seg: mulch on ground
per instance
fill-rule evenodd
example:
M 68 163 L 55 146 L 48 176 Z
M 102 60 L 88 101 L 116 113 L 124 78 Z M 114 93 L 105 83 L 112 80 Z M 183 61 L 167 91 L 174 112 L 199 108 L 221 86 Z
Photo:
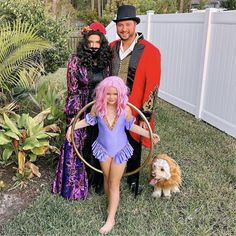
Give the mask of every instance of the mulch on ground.
M 23 211 L 40 195 L 41 191 L 45 188 L 50 188 L 50 184 L 51 180 L 50 175 L 52 168 L 51 166 L 47 166 L 45 163 L 41 162 L 37 164 L 41 173 L 41 178 L 35 177 L 28 181 L 23 182 L 15 181 L 12 179 L 16 172 L 16 165 L 11 165 L 3 167 L 0 167 L 0 181 L 3 181 L 5 186 L 3 189 L 0 189 L 0 234 L 1 236 L 2 229 L 5 224 L 7 224 L 7 221 L 13 218 L 18 214 Z

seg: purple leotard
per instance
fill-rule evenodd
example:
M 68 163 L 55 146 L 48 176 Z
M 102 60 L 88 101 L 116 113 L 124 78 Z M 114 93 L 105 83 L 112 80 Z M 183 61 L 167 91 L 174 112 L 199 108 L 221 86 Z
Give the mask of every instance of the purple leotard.
M 124 111 L 117 120 L 115 125 L 111 130 L 107 125 L 103 118 L 99 116 L 92 116 L 91 113 L 88 113 L 85 118 L 87 123 L 91 125 L 98 123 L 99 133 L 97 138 L 92 145 L 93 155 L 101 161 L 105 161 L 109 157 L 113 157 L 116 164 L 120 164 L 127 161 L 131 157 L 133 153 L 133 147 L 129 144 L 125 130 L 125 128 L 129 131 L 135 121 L 135 117 L 132 117 L 128 122 L 126 120 Z

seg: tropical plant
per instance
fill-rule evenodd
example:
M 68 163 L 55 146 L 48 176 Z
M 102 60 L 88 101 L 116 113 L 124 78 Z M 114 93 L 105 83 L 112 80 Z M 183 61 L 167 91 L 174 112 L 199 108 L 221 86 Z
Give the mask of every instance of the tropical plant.
M 48 81 L 44 81 L 39 84 L 35 94 L 30 94 L 30 97 L 40 110 L 44 110 L 45 108 L 50 107 L 52 112 L 48 115 L 47 119 L 49 120 L 53 120 L 54 121 L 60 119 L 64 116 L 63 110 L 63 106 L 62 102 L 64 102 L 64 95 L 66 91 L 67 90 L 64 90 L 56 91 L 55 87 L 49 82 Z
M 37 32 L 35 28 L 27 23 L 18 20 L 12 23 L 11 25 L 8 21 L 1 25 L 0 34 L 0 86 L 4 92 L 8 92 L 10 95 L 10 90 L 15 86 L 29 78 L 32 73 L 36 75 L 40 75 L 43 69 L 43 67 L 40 58 L 40 53 L 47 49 L 53 49 L 52 45 L 37 35 Z
M 13 90 L 13 97 L 17 99 L 18 103 L 21 107 L 21 109 L 28 111 L 30 106 L 31 112 L 38 112 L 43 110 L 47 108 L 51 108 L 51 113 L 47 116 L 47 120 L 54 121 L 58 121 L 62 120 L 64 116 L 63 109 L 64 102 L 65 97 L 66 89 L 56 85 L 52 81 L 44 79 L 47 77 L 41 77 L 39 81 L 32 79 L 34 76 L 27 78 L 24 80 L 19 81 L 19 82 Z M 32 109 L 33 105 L 34 109 Z
M 67 16 L 60 18 L 54 19 L 45 9 L 44 1 L 38 0 L 6 0 L 0 0 L 0 17 L 4 15 L 8 21 L 13 22 L 18 19 L 28 23 L 29 25 L 33 25 L 37 32 L 37 36 L 43 38 L 47 40 L 54 46 L 55 50 L 49 50 L 43 53 L 43 62 L 46 72 L 54 72 L 60 67 L 64 66 L 66 61 L 68 60 L 68 56 L 70 52 L 68 48 L 68 38 L 71 31 L 70 23 L 68 22 L 69 16 Z
M 36 80 L 34 73 L 29 72 L 27 77 L 25 75 L 24 79 L 20 80 L 12 90 L 12 97 L 16 100 L 13 104 L 0 108 L 0 113 L 6 113 L 10 112 L 9 108 L 12 107 L 18 114 L 23 113 L 28 113 L 33 116 L 41 111 L 45 110 L 46 108 L 50 108 L 51 112 L 45 119 L 45 123 L 56 123 L 63 131 L 65 128 L 65 123 L 66 125 L 63 109 L 65 101 L 66 86 L 64 82 L 58 81 L 58 74 L 50 74 L 43 76 Z M 61 132 L 60 135 L 51 141 L 54 143 L 61 143 L 61 139 L 63 138 L 63 134 Z M 4 97 L 2 100 L 4 101 Z
M 16 107 L 16 102 L 14 102 L 16 101 L 12 102 L 8 104 L 4 105 L 6 106 L 0 107 L 0 114 L 7 113 L 13 113 L 13 111 Z
M 56 124 L 44 126 L 44 120 L 50 113 L 50 109 L 48 109 L 43 111 L 37 115 L 33 118 L 27 114 L 18 115 L 13 113 L 10 118 L 6 113 L 0 114 L 0 146 L 3 146 L 2 161 L 3 163 L 14 162 L 18 163 L 18 176 L 29 178 L 33 177 L 33 175 L 40 177 L 40 173 L 37 166 L 32 163 L 36 161 L 37 156 L 45 155 L 48 150 L 57 151 L 58 153 L 58 149 L 54 147 L 49 145 L 49 139 L 58 135 L 59 129 Z

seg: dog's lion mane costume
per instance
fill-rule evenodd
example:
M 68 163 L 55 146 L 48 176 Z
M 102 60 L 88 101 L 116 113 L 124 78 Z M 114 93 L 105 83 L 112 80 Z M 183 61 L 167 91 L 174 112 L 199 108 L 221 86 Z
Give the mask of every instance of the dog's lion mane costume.
M 150 184 L 154 186 L 154 192 L 158 190 L 159 191 L 163 191 L 164 195 L 167 196 L 170 196 L 167 191 L 172 192 L 179 192 L 179 187 L 181 184 L 181 171 L 179 166 L 176 162 L 176 161 L 172 159 L 172 158 L 165 154 L 159 154 L 155 156 L 154 157 L 150 164 L 150 178 L 151 176 Z M 169 166 L 170 170 L 170 176 L 168 179 L 160 178 L 161 179 L 157 178 L 160 176 L 154 176 L 153 173 L 153 164 L 158 160 L 163 160 L 167 162 Z M 156 197 L 155 194 L 153 193 L 153 196 Z M 157 194 L 158 196 L 161 194 Z M 166 194 L 166 190 L 167 192 L 167 195 Z

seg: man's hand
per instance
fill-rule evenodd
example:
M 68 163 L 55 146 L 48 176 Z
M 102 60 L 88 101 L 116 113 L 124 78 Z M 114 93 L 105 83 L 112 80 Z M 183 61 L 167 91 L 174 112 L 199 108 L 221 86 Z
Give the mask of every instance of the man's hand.
M 140 128 L 141 126 L 142 128 L 147 130 L 148 127 L 145 121 L 140 121 L 139 124 Z
M 158 134 L 153 133 L 153 143 L 156 144 L 160 142 L 160 138 Z
M 160 142 L 160 138 L 158 134 L 153 133 L 153 143 L 156 144 Z M 146 130 L 148 129 L 148 127 L 146 123 L 147 122 L 141 121 L 140 120 L 139 126 Z

